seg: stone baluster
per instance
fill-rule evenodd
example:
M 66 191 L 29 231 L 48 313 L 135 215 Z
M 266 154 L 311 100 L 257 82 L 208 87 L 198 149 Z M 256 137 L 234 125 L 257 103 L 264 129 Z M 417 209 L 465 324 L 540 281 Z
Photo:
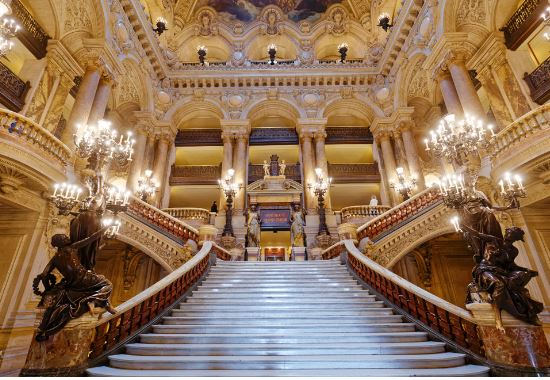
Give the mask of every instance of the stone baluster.
M 76 96 L 75 101 L 61 138 L 64 143 L 70 147 L 74 146 L 73 137 L 77 130 L 77 125 L 83 125 L 87 123 L 101 76 L 101 66 L 99 60 L 92 60 L 88 65 Z
M 112 76 L 108 75 L 103 75 L 99 82 L 98 86 L 93 102 L 88 119 L 88 125 L 96 124 L 98 120 L 102 119 L 104 117 L 113 84 Z
M 474 85 L 471 79 L 462 57 L 456 57 L 450 60 L 448 65 L 450 73 L 464 112 L 472 115 L 476 117 L 484 119 L 486 115 Z
M 405 121 L 401 122 L 399 126 L 401 133 L 401 137 L 404 147 L 406 158 L 409 166 L 409 170 L 411 177 L 416 178 L 417 182 L 417 188 L 419 192 L 425 189 L 425 181 L 417 150 L 417 148 L 413 134 L 412 129 L 414 123 L 411 119 L 411 121 Z

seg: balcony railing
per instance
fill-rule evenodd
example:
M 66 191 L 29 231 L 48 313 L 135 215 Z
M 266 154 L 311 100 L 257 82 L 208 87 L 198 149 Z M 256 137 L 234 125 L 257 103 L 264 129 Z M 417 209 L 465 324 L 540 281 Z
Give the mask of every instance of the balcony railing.
M 51 156 L 62 168 L 68 163 L 72 154 L 69 148 L 55 137 L 49 132 L 31 120 L 24 117 L 14 112 L 9 111 L 5 109 L 0 109 L 0 135 L 7 140 L 11 140 L 27 146 L 32 150 L 38 150 L 37 153 L 46 159 Z
M 40 25 L 36 21 L 21 2 L 18 0 L 12 0 L 11 5 L 14 18 L 17 19 L 21 26 L 21 30 L 18 32 L 17 37 L 37 59 L 43 58 L 46 54 L 48 39 L 50 38 Z
M 357 206 L 351 206 L 342 208 L 341 213 L 341 217 L 342 223 L 352 223 L 357 225 L 361 225 L 370 220 L 382 214 L 390 209 L 392 207 L 383 205 L 377 206 L 359 205 Z
M 18 113 L 23 108 L 26 94 L 30 86 L 29 81 L 25 82 L 21 79 L 7 67 L 0 62 L 0 103 L 4 104 L 9 109 Z
M 512 50 L 516 50 L 528 37 L 533 31 L 535 31 L 542 22 L 541 16 L 548 5 L 547 0 L 525 0 L 501 30 L 504 32 L 506 46 Z
M 378 166 L 375 164 L 329 164 L 328 167 L 329 176 L 333 178 L 334 183 L 362 183 L 366 182 L 371 183 L 375 183 L 380 182 L 380 174 L 378 170 Z
M 210 224 L 210 218 L 211 214 L 209 210 L 204 209 L 200 208 L 167 208 L 162 210 L 166 213 L 174 217 L 195 227 L 206 224 Z
M 170 185 L 184 185 L 188 184 L 205 185 L 216 185 L 221 175 L 221 166 L 207 165 L 187 165 L 183 166 L 172 166 L 172 169 L 170 179 Z
M 525 73 L 524 79 L 527 83 L 530 89 L 531 94 L 531 98 L 537 103 L 541 105 L 550 99 L 550 56 L 538 67 L 530 74 Z

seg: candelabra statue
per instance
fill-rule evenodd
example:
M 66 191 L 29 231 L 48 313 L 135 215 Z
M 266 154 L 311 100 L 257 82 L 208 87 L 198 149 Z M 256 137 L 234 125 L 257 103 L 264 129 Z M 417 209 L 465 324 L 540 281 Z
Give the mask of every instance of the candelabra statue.
M 497 328 L 503 329 L 500 310 L 505 310 L 518 319 L 534 324 L 539 324 L 537 316 L 543 309 L 542 304 L 531 299 L 528 291 L 525 287 L 532 277 L 536 276 L 537 272 L 517 266 L 514 262 L 519 250 L 512 245 L 519 240 L 523 240 L 523 231 L 517 227 L 508 228 L 504 234 L 494 213 L 520 207 L 519 198 L 527 196 L 519 175 L 505 174 L 505 178 L 499 182 L 501 197 L 509 204 L 505 206 L 494 206 L 483 192 L 475 188 L 480 167 L 479 150 L 487 150 L 490 155 L 490 148 L 495 136 L 491 126 L 485 126 L 483 122 L 470 117 L 457 122 L 452 114 L 443 119 L 436 131 L 430 131 L 431 139 L 425 139 L 426 150 L 437 156 L 462 167 L 465 175 L 447 175 L 440 179 L 438 186 L 445 205 L 459 213 L 451 221 L 457 232 L 461 232 L 468 245 L 473 252 L 475 264 L 472 281 L 468 287 L 467 303 L 482 302 L 491 303 L 495 311 Z
M 44 340 L 61 329 L 69 320 L 79 317 L 87 310 L 94 314 L 94 307 L 103 307 L 114 313 L 108 301 L 113 286 L 109 281 L 94 272 L 97 251 L 101 248 L 102 237 L 113 238 L 117 233 L 121 223 L 116 216 L 127 209 L 130 193 L 122 188 L 108 186 L 104 182 L 103 170 L 112 163 L 124 167 L 132 158 L 134 141 L 129 132 L 125 140 L 122 136 L 117 142 L 117 133 L 106 120 L 100 120 L 97 125 L 80 127 L 75 135 L 76 155 L 87 160 L 87 165 L 82 174 L 82 181 L 88 193 L 86 197 L 80 197 L 83 192 L 81 187 L 75 184 L 55 184 L 53 194 L 49 199 L 58 209 L 59 215 L 74 216 L 70 223 L 69 236 L 61 234 L 53 236 L 51 244 L 57 249 L 57 253 L 41 274 L 34 279 L 33 292 L 43 297 L 39 305 L 46 307 L 36 340 Z M 56 269 L 63 275 L 63 280 L 57 284 L 51 270 Z M 42 282 L 45 291 L 40 291 L 39 286 Z
M 394 189 L 399 194 L 402 196 L 404 201 L 409 199 L 416 184 L 416 179 L 414 178 L 409 179 L 405 178 L 404 171 L 405 170 L 401 167 L 396 168 L 398 183 L 390 183 L 390 187 Z
M 136 192 L 136 196 L 140 198 L 143 202 L 148 202 L 150 198 L 152 198 L 158 190 L 159 187 L 156 181 L 152 177 L 153 171 L 148 169 L 144 171 L 144 176 L 138 179 L 138 184 Z
M 227 209 L 226 210 L 226 219 L 224 228 L 222 236 L 229 236 L 234 237 L 233 229 L 232 224 L 232 210 L 233 200 L 236 194 L 240 189 L 241 185 L 235 183 L 234 178 L 235 173 L 234 169 L 229 169 L 225 178 L 218 180 L 219 186 L 223 191 L 226 198 Z
M 338 46 L 338 51 L 340 55 L 340 63 L 345 63 L 347 55 L 347 53 L 349 48 L 348 44 L 344 42 Z
M 268 47 L 269 63 L 270 65 L 274 65 L 277 63 L 276 58 L 277 48 L 275 44 L 270 44 Z
M 329 188 L 333 178 L 328 178 L 324 177 L 323 172 L 321 168 L 316 168 L 315 171 L 317 177 L 316 182 L 312 184 L 308 184 L 308 188 L 313 190 L 318 199 L 319 215 L 319 228 L 318 235 L 329 235 L 328 228 L 326 224 L 326 218 L 324 200 L 325 202 L 325 196 Z
M 206 62 L 207 48 L 204 46 L 202 45 L 197 47 L 197 52 L 199 59 L 200 64 L 203 66 L 208 66 L 208 63 Z

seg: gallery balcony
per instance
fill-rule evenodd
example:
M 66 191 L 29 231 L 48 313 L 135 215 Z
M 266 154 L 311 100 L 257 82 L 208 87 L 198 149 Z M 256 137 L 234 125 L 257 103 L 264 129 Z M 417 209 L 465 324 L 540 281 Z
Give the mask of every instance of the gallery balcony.
M 548 0 L 525 0 L 504 26 L 500 30 L 504 32 L 505 39 L 505 43 L 508 49 L 515 50 L 540 26 L 543 21 L 541 15 L 548 6 Z
M 42 27 L 38 23 L 31 14 L 19 0 L 12 0 L 11 3 L 12 15 L 17 20 L 21 27 L 20 31 L 18 32 L 17 37 L 34 56 L 38 59 L 43 58 L 46 54 L 47 45 L 49 37 Z
M 6 66 L 0 62 L 0 103 L 12 111 L 19 112 L 23 108 L 25 101 L 25 97 L 30 86 L 30 82 L 25 82 L 20 78 Z
M 542 64 L 529 74 L 525 73 L 524 79 L 527 83 L 530 89 L 531 97 L 537 104 L 541 105 L 550 99 L 550 57 L 548 57 Z
M 171 186 L 186 185 L 218 185 L 218 180 L 221 176 L 221 166 L 217 165 L 183 165 L 179 166 L 173 165 L 171 171 L 169 183 Z

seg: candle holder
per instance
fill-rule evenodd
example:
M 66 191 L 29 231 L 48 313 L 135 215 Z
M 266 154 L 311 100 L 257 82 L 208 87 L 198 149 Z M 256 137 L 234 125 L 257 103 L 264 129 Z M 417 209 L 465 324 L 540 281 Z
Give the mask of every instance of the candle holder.
M 270 65 L 274 65 L 277 63 L 276 58 L 277 48 L 275 44 L 270 44 L 268 47 L 269 63 Z
M 391 19 L 389 14 L 387 13 L 382 13 L 378 18 L 378 22 L 377 26 L 380 27 L 386 32 L 391 28 L 393 27 L 393 24 L 391 24 Z
M 208 64 L 205 59 L 206 59 L 207 52 L 207 48 L 205 46 L 201 45 L 197 47 L 197 52 L 199 59 L 200 64 L 203 66 L 208 65 Z
M 119 231 L 121 224 L 121 222 L 119 218 L 115 216 L 113 217 L 104 217 L 101 222 L 104 227 L 111 226 L 104 232 L 104 236 L 109 239 L 112 239 L 116 237 Z
M 129 202 L 129 198 L 132 193 L 124 188 L 113 186 L 107 190 L 106 198 L 105 203 L 106 205 L 106 209 L 112 212 L 116 215 L 120 212 L 126 212 Z
M 505 173 L 504 178 L 499 181 L 500 193 L 504 200 L 505 200 L 518 209 L 520 207 L 519 198 L 525 198 L 527 195 L 520 176 L 516 174 L 515 176 L 510 173 Z
M 149 198 L 153 197 L 158 190 L 159 187 L 156 181 L 152 177 L 153 172 L 149 169 L 144 171 L 144 176 L 138 179 L 138 184 L 136 194 L 142 201 L 147 202 Z
M 308 189 L 313 189 L 314 193 L 318 197 L 319 217 L 319 228 L 318 235 L 329 235 L 328 228 L 326 222 L 325 203 L 324 205 L 325 198 L 324 198 L 332 182 L 332 178 L 324 177 L 323 172 L 321 168 L 316 168 L 315 171 L 317 178 L 315 182 L 307 185 Z
M 241 184 L 236 184 L 234 180 L 234 176 L 235 172 L 234 169 L 229 169 L 225 178 L 218 180 L 219 187 L 222 189 L 226 198 L 227 209 L 226 210 L 226 219 L 224 228 L 222 236 L 230 236 L 234 237 L 232 225 L 232 210 L 233 200 L 236 194 L 242 186 Z
M 3 17 L 12 13 L 10 5 L 11 1 L 8 2 L 4 1 L 0 1 L 0 57 L 4 56 L 13 48 L 14 44 L 13 40 L 12 40 L 20 29 L 19 25 L 15 19 L 11 18 Z
M 451 175 L 444 177 L 440 178 L 438 183 L 439 189 L 439 193 L 442 197 L 445 205 L 450 208 L 457 209 L 461 208 L 467 201 L 469 197 L 469 193 L 464 183 L 464 178 L 460 175 Z
M 404 201 L 408 200 L 411 196 L 412 192 L 416 185 L 416 179 L 414 178 L 407 179 L 404 174 L 404 169 L 401 167 L 396 168 L 398 183 L 390 183 L 390 187 L 394 189 L 396 192 L 402 196 Z
M 76 205 L 80 203 L 79 199 L 82 189 L 76 185 L 72 184 L 63 183 L 61 184 L 54 184 L 54 192 L 50 199 L 54 205 L 58 208 L 59 215 L 69 215 Z
M 338 46 L 338 51 L 340 55 L 340 63 L 345 63 L 349 46 L 346 42 L 342 43 Z
M 167 20 L 162 17 L 158 17 L 156 21 L 156 28 L 153 28 L 153 32 L 154 30 L 159 36 L 163 34 L 167 29 L 168 31 L 167 24 Z

